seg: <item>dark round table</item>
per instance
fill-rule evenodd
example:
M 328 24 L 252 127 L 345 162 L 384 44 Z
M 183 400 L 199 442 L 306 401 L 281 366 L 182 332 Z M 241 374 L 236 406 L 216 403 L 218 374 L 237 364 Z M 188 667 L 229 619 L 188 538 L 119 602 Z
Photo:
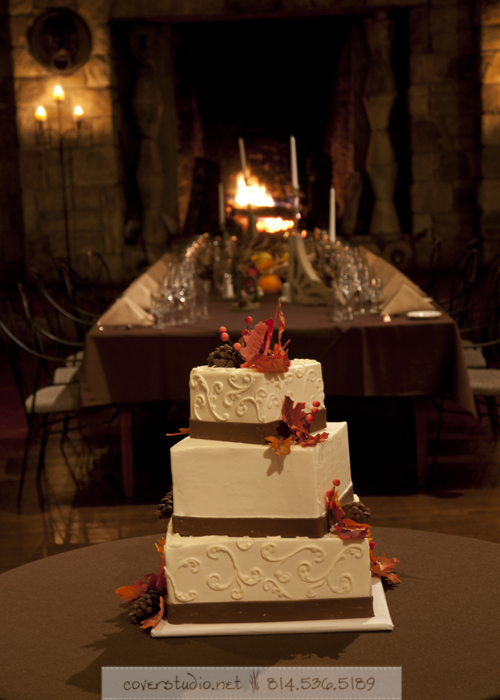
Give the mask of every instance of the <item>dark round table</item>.
M 397 570 L 403 584 L 386 592 L 388 604 L 395 627 L 392 632 L 344 633 L 155 639 L 128 621 L 126 607 L 113 591 L 157 570 L 159 558 L 154 546 L 155 537 L 149 536 L 101 544 L 43 559 L 0 575 L 0 598 L 2 602 L 0 700 L 80 700 L 100 697 L 101 666 L 402 666 L 403 700 L 491 700 L 500 696 L 500 545 L 472 539 L 418 531 L 374 528 L 377 552 L 400 558 Z

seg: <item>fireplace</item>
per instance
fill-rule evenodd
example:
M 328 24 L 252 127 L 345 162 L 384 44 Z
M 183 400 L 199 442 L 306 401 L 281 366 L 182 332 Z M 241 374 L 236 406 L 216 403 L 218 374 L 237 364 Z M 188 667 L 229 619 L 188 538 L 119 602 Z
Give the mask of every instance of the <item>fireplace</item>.
M 175 234 L 194 235 L 204 229 L 213 230 L 217 223 L 217 186 L 220 179 L 228 198 L 234 198 L 241 166 L 238 139 L 243 137 L 250 174 L 279 203 L 290 201 L 290 134 L 296 137 L 304 227 L 327 229 L 330 185 L 336 188 L 337 216 L 340 224 L 344 217 L 349 179 L 357 172 L 361 177 L 356 218 L 347 235 L 368 235 L 374 195 L 363 164 L 371 132 L 363 101 L 363 82 L 370 60 L 364 37 L 366 32 L 363 15 L 342 17 L 320 17 L 177 23 L 170 30 L 175 88 L 177 143 L 178 229 Z M 391 70 L 397 94 L 392 110 L 389 138 L 398 151 L 397 176 L 395 183 L 397 216 L 400 230 L 410 231 L 409 188 L 410 184 L 408 122 L 404 99 L 408 85 L 408 54 L 403 61 L 398 58 L 408 41 L 408 11 L 401 10 L 382 17 L 390 26 L 391 37 L 387 39 Z M 121 47 L 138 30 L 136 25 L 120 26 L 114 30 L 115 43 Z M 142 41 L 153 53 L 157 26 L 142 26 Z M 129 149 L 138 152 L 137 140 L 131 139 Z

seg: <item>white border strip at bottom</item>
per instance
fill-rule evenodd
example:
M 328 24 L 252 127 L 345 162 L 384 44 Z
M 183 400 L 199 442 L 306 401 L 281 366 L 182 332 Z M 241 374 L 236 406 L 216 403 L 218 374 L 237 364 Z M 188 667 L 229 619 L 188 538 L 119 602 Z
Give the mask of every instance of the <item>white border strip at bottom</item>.
M 169 624 L 167 620 L 163 620 L 151 632 L 151 636 L 158 638 L 169 637 L 215 636 L 255 635 L 268 634 L 289 634 L 354 631 L 366 632 L 371 631 L 392 630 L 394 626 L 388 608 L 382 581 L 377 577 L 372 577 L 372 588 L 374 616 L 369 618 L 298 621 L 230 623 L 218 624 Z

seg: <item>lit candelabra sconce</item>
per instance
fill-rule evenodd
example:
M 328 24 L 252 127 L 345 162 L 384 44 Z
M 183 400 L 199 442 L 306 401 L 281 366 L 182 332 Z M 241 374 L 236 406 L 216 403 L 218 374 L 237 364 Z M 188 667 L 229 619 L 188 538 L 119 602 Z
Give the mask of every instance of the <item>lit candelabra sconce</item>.
M 61 148 L 61 145 L 86 146 L 92 146 L 92 136 L 91 125 L 87 120 L 84 131 L 83 125 L 85 121 L 85 113 L 81 105 L 75 106 L 72 112 L 73 125 L 64 129 L 63 116 L 63 104 L 66 98 L 65 93 L 61 85 L 56 85 L 52 92 L 52 97 L 56 105 L 57 111 L 57 128 L 53 128 L 49 122 L 47 112 L 43 105 L 39 105 L 34 112 L 35 119 L 37 126 L 36 138 L 38 145 Z M 84 132 L 87 140 L 83 143 Z
M 59 155 L 59 160 L 61 172 L 64 218 L 66 254 L 68 261 L 71 262 L 68 196 L 67 191 L 71 186 L 71 168 L 68 169 L 66 162 L 65 147 L 79 147 L 92 146 L 92 134 L 89 124 L 85 130 L 87 137 L 85 144 L 82 129 L 84 121 L 84 111 L 80 104 L 75 106 L 72 112 L 73 125 L 64 129 L 63 118 L 63 104 L 65 100 L 65 93 L 61 85 L 56 85 L 53 90 L 52 97 L 57 107 L 57 125 L 53 128 L 49 123 L 47 111 L 43 105 L 39 105 L 35 110 L 34 114 L 36 125 L 36 140 L 38 144 L 48 149 L 57 148 Z M 71 159 L 71 153 L 67 156 Z

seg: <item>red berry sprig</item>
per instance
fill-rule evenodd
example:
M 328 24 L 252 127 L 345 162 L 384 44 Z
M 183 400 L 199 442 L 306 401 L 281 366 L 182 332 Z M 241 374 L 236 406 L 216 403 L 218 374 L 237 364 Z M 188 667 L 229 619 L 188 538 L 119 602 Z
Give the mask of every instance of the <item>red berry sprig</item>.
M 240 343 L 232 343 L 232 342 L 225 326 L 220 326 L 219 330 L 220 334 L 220 338 L 222 342 L 229 344 L 235 351 L 238 356 L 241 363 L 245 362 L 245 358 L 239 353 L 242 347 Z
M 312 403 L 312 406 L 311 411 L 306 417 L 306 421 L 311 425 L 315 418 L 315 416 L 319 411 L 320 401 L 316 400 L 315 399 Z

